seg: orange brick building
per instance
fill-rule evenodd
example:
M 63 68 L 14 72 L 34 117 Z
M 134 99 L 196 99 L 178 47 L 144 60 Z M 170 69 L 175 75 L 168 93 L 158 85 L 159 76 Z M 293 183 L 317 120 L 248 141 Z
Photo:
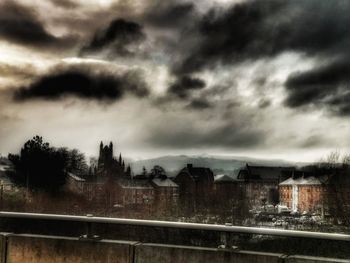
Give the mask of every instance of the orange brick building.
M 323 214 L 324 212 L 326 200 L 326 195 L 327 191 L 326 182 L 323 177 L 317 178 L 313 176 L 306 177 L 300 176 L 302 177 L 294 178 L 292 177 L 286 180 L 279 184 L 280 204 L 285 205 L 293 211 L 304 212 L 316 213 Z

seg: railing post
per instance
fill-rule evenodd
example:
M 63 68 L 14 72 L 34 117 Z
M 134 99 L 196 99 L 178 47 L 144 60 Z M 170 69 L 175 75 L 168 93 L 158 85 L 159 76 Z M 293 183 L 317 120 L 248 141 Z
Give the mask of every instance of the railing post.
M 1 242 L 2 240 L 1 247 L 1 257 L 0 262 L 3 263 L 7 263 L 8 247 L 8 236 L 11 234 L 9 233 L 2 233 L 1 236 Z
M 93 222 L 89 221 L 87 221 L 86 224 L 86 234 L 80 236 L 79 239 L 82 240 L 93 241 L 97 241 L 103 239 L 100 236 L 96 235 L 93 234 Z M 92 218 L 94 216 L 91 214 L 87 214 L 86 217 Z
M 223 249 L 230 249 L 237 250 L 238 248 L 238 246 L 235 246 L 235 242 L 236 243 L 232 236 L 232 233 L 226 232 L 221 232 L 220 235 L 220 240 L 221 246 L 220 244 L 218 248 Z

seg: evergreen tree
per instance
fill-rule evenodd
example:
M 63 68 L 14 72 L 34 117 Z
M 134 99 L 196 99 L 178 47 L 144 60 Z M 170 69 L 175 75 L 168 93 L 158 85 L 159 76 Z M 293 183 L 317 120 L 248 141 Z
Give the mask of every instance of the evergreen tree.
M 15 155 L 9 154 L 9 159 L 14 164 L 15 172 L 12 176 L 15 182 L 26 187 L 43 189 L 52 192 L 57 191 L 64 185 L 66 176 L 65 173 L 66 164 L 68 161 L 68 155 L 66 151 L 61 151 L 50 147 L 49 143 L 43 141 L 42 137 L 36 136 L 26 142 L 21 150 L 20 155 Z
M 22 148 L 19 155 L 13 154 L 9 154 L 8 158 L 14 164 L 15 172 L 10 175 L 17 184 L 27 187 L 35 189 L 37 188 L 52 192 L 58 191 L 65 183 L 67 171 L 81 176 L 86 175 L 88 171 L 88 167 L 85 160 L 85 156 L 77 150 L 69 150 L 66 148 L 58 148 L 50 147 L 49 143 L 43 141 L 42 137 L 36 136 L 27 141 Z

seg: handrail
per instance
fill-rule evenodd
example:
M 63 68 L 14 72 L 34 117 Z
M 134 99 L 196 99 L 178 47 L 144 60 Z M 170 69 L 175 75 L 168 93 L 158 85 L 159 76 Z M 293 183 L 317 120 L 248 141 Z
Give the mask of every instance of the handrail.
M 26 213 L 12 212 L 0 212 L 0 218 L 26 219 L 45 220 L 71 221 L 89 223 L 101 223 L 112 224 L 129 225 L 153 227 L 175 228 L 180 229 L 185 229 L 209 231 L 213 231 L 233 233 L 244 234 L 249 234 L 266 235 L 287 237 L 319 239 L 350 242 L 350 235 L 344 234 L 330 233 L 314 232 L 306 231 L 288 230 L 264 228 L 252 227 L 219 225 L 195 223 L 176 222 L 166 221 L 147 220 L 133 219 L 117 218 L 99 217 L 95 217 L 91 215 L 83 216 L 64 215 L 54 214 Z

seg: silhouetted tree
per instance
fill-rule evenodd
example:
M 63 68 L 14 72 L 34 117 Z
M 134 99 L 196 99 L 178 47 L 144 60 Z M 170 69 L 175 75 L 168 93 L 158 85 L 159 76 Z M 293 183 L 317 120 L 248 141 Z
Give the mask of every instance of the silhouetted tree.
M 166 173 L 164 168 L 158 165 L 155 165 L 151 170 L 151 177 L 154 178 L 167 178 Z
M 270 189 L 269 192 L 269 200 L 272 205 L 277 206 L 275 205 L 279 204 L 280 200 L 279 199 L 279 193 L 278 189 Z
M 88 171 L 88 166 L 86 162 L 85 155 L 77 150 L 78 149 L 68 150 L 65 148 L 60 148 L 62 149 L 66 151 L 67 151 L 67 155 L 68 157 L 66 167 L 66 171 L 69 172 L 76 174 L 80 176 L 84 176 L 87 175 Z
M 15 182 L 23 186 L 36 189 L 42 189 L 51 192 L 57 191 L 65 184 L 65 169 L 69 159 L 67 151 L 57 150 L 49 145 L 49 143 L 43 141 L 42 137 L 36 136 L 32 139 L 27 141 L 21 150 L 19 155 L 9 154 L 8 158 L 14 164 L 15 171 L 12 175 Z
M 129 164 L 126 169 L 126 172 L 127 176 L 131 176 L 131 168 Z

